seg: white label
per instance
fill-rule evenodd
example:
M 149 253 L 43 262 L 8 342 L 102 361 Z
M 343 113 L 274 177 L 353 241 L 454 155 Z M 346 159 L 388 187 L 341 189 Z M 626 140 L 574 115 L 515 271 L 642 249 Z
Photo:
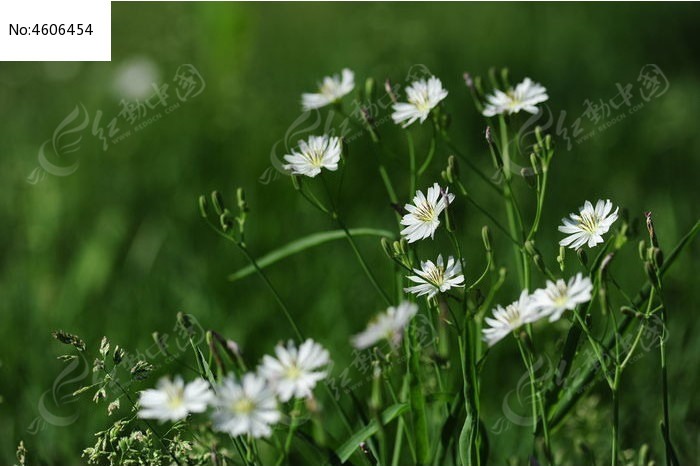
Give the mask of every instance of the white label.
M 111 61 L 111 0 L 0 0 L 0 61 Z

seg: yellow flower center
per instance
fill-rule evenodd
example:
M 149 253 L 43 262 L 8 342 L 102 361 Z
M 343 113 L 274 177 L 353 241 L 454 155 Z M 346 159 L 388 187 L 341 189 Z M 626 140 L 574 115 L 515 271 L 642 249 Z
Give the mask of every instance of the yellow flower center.
M 434 206 L 433 206 L 426 202 L 416 205 L 417 209 L 414 214 L 417 219 L 423 222 L 433 222 L 436 216 Z
M 584 213 L 580 215 L 579 227 L 582 229 L 590 233 L 593 233 L 597 231 L 598 227 L 599 220 L 598 216 L 594 213 Z
M 178 409 L 180 407 L 184 404 L 184 390 L 179 388 L 173 387 L 169 387 L 166 389 L 167 397 L 167 407 L 172 410 Z
M 249 398 L 243 398 L 238 400 L 233 403 L 232 409 L 235 413 L 242 414 L 248 414 L 254 410 L 255 405 Z
M 287 378 L 291 379 L 292 380 L 296 380 L 300 378 L 302 374 L 302 372 L 296 365 L 292 365 L 287 369 L 286 374 Z

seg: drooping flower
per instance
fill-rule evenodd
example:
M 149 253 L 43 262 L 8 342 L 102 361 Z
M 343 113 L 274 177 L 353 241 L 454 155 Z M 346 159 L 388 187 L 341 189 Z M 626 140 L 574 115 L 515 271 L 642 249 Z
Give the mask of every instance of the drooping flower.
M 538 83 L 533 82 L 530 78 L 526 78 L 514 88 L 510 88 L 506 93 L 497 89 L 491 94 L 486 97 L 487 103 L 482 113 L 487 117 L 491 117 L 500 114 L 512 114 L 520 112 L 522 110 L 535 115 L 538 111 L 537 104 L 547 101 L 548 97 L 545 87 Z
M 275 347 L 276 358 L 268 355 L 264 356 L 259 372 L 263 376 L 268 379 L 281 401 L 285 402 L 293 398 L 310 398 L 316 383 L 327 376 L 327 372 L 319 369 L 324 368 L 330 361 L 329 353 L 319 344 L 309 338 L 297 349 L 291 340 L 286 347 L 280 344 Z
M 568 283 L 561 279 L 554 282 L 547 280 L 545 288 L 536 290 L 532 295 L 532 304 L 534 311 L 538 314 L 538 318 L 543 317 L 549 317 L 550 322 L 559 320 L 564 311 L 575 309 L 577 305 L 590 301 L 593 286 L 591 281 L 588 277 L 584 277 L 581 273 L 577 273 L 575 276 L 569 279 Z
M 402 102 L 393 104 L 392 120 L 397 124 L 401 124 L 404 128 L 419 120 L 421 124 L 426 120 L 432 109 L 449 94 L 442 86 L 441 80 L 432 75 L 428 80 L 422 79 L 415 81 L 405 89 L 407 96 L 407 103 Z
M 323 81 L 318 85 L 319 89 L 317 93 L 302 93 L 302 107 L 304 111 L 320 108 L 338 101 L 344 96 L 352 91 L 354 87 L 354 74 L 350 69 L 344 68 L 341 73 L 341 76 L 336 75 L 324 77 Z
M 358 349 L 364 349 L 374 345 L 379 342 L 385 340 L 389 341 L 392 345 L 396 346 L 401 342 L 405 328 L 418 311 L 418 306 L 414 303 L 403 301 L 396 307 L 390 307 L 383 313 L 377 316 L 367 327 L 364 331 L 352 337 L 352 345 Z
M 426 197 L 421 191 L 417 192 L 413 200 L 413 204 L 406 204 L 404 207 L 409 214 L 404 215 L 401 221 L 402 225 L 407 226 L 401 232 L 406 238 L 409 243 L 429 237 L 433 238 L 435 231 L 440 224 L 439 215 L 455 198 L 454 194 L 449 193 L 447 188 L 443 191 L 437 182 L 432 187 L 428 188 Z
M 413 293 L 419 296 L 426 295 L 431 298 L 454 287 L 463 287 L 465 279 L 462 273 L 461 264 L 450 255 L 445 267 L 442 255 L 439 255 L 435 264 L 429 260 L 421 263 L 421 269 L 412 269 L 417 275 L 408 276 L 408 279 L 419 284 L 411 287 L 405 288 L 406 292 Z
M 139 400 L 140 409 L 138 413 L 139 417 L 147 419 L 156 419 L 160 421 L 174 421 L 182 419 L 191 413 L 197 413 L 205 411 L 212 398 L 212 394 L 207 382 L 199 378 L 186 384 L 180 376 L 176 376 L 172 381 L 166 377 L 160 379 L 156 389 L 148 389 L 141 392 Z
M 213 404 L 217 408 L 212 417 L 214 430 L 227 433 L 233 436 L 248 434 L 255 438 L 271 436 L 271 426 L 279 421 L 280 417 L 274 392 L 263 377 L 253 373 L 247 373 L 242 378 L 241 382 L 237 383 L 231 374 L 218 386 Z
M 579 209 L 579 214 L 570 214 L 570 218 L 562 218 L 563 225 L 558 226 L 558 230 L 568 235 L 558 243 L 562 246 L 567 246 L 573 249 L 578 249 L 585 244 L 590 248 L 604 241 L 602 235 L 606 233 L 614 222 L 617 220 L 619 207 L 612 213 L 613 203 L 609 200 L 598 200 L 594 209 L 591 202 L 585 201 L 584 206 Z
M 295 175 L 302 175 L 314 177 L 320 173 L 322 168 L 334 171 L 338 169 L 338 165 L 341 153 L 341 143 L 339 137 L 330 137 L 326 135 L 309 137 L 308 141 L 301 140 L 298 144 L 298 150 L 292 150 L 292 154 L 285 155 L 284 160 L 290 163 L 284 165 L 285 169 L 290 171 Z
M 538 320 L 540 317 L 532 305 L 532 299 L 527 290 L 523 290 L 518 300 L 510 304 L 504 308 L 499 305 L 493 310 L 493 318 L 485 317 L 484 320 L 489 327 L 483 329 L 483 338 L 489 346 L 492 346 L 505 337 L 523 325 Z

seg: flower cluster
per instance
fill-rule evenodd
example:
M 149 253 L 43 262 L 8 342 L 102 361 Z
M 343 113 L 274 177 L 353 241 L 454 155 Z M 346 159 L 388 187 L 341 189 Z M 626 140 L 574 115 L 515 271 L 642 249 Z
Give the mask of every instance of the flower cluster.
M 590 301 L 593 286 L 590 279 L 578 273 L 567 282 L 560 278 L 555 282 L 547 281 L 545 287 L 536 290 L 530 295 L 527 290 L 523 290 L 518 300 L 510 304 L 504 308 L 499 305 L 493 311 L 493 318 L 488 317 L 484 319 L 488 327 L 482 330 L 484 339 L 490 347 L 525 324 L 531 323 L 544 318 L 548 318 L 550 322 L 559 320 L 566 310 L 573 310 L 580 304 Z
M 311 339 L 307 339 L 297 348 L 291 341 L 284 345 L 276 345 L 274 357 L 266 355 L 257 371 L 245 373 L 240 378 L 230 374 L 214 387 L 200 377 L 186 384 L 179 375 L 173 380 L 162 378 L 155 389 L 141 391 L 139 401 L 140 409 L 138 415 L 142 418 L 163 421 L 175 421 L 186 418 L 189 414 L 205 412 L 209 406 L 213 408 L 212 419 L 214 429 L 235 436 L 247 434 L 255 438 L 266 437 L 271 434 L 271 426 L 280 420 L 279 402 L 286 402 L 292 399 L 307 399 L 313 396 L 312 391 L 318 382 L 327 377 L 326 367 L 331 363 L 328 351 Z

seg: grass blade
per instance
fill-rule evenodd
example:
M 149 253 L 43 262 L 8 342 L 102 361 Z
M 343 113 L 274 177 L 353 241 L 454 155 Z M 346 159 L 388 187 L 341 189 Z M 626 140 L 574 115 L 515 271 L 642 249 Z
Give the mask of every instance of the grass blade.
M 281 260 L 310 248 L 332 241 L 346 238 L 344 230 L 333 230 L 324 232 L 316 233 L 300 238 L 289 243 L 268 253 L 256 260 L 260 268 L 262 269 Z M 391 231 L 368 228 L 356 228 L 348 230 L 352 236 L 375 236 L 393 239 L 395 236 Z M 233 273 L 228 276 L 228 281 L 236 281 L 256 272 L 252 264 Z
M 367 423 L 364 427 L 357 431 L 344 443 L 336 450 L 336 454 L 340 458 L 342 462 L 346 462 L 358 449 L 360 443 L 366 440 L 377 432 L 379 427 L 377 422 L 373 419 Z M 384 410 L 381 415 L 382 424 L 386 425 L 408 410 L 409 406 L 405 403 L 397 403 Z

